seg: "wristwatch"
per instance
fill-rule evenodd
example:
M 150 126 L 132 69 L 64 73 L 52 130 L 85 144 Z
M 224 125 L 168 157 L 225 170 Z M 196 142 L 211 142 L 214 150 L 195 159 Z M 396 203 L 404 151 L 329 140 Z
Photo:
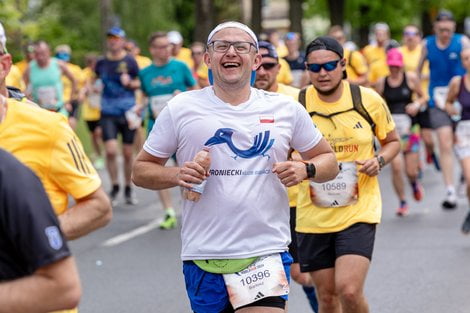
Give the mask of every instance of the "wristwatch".
M 316 173 L 316 168 L 314 164 L 312 163 L 305 163 L 307 175 L 307 178 L 311 179 L 315 177 Z
M 377 155 L 376 158 L 378 162 L 379 166 L 380 171 L 386 164 L 384 159 L 383 156 Z

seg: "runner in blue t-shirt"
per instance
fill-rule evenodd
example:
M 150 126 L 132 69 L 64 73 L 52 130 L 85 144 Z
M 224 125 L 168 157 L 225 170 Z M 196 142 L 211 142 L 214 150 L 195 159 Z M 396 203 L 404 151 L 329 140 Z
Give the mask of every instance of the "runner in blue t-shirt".
M 124 161 L 125 193 L 126 204 L 136 204 L 136 200 L 133 195 L 131 189 L 131 168 L 133 161 L 133 152 L 132 148 L 135 134 L 135 126 L 140 126 L 140 122 L 137 124 L 133 119 L 136 115 L 134 111 L 135 101 L 134 91 L 140 87 L 140 82 L 137 77 L 139 69 L 135 60 L 132 56 L 128 55 L 124 48 L 125 44 L 125 32 L 121 29 L 117 27 L 112 27 L 107 34 L 107 46 L 108 50 L 106 56 L 97 62 L 95 70 L 97 78 L 101 79 L 103 86 L 101 104 L 101 117 L 100 124 L 102 128 L 103 138 L 105 144 L 107 168 L 113 188 L 109 194 L 114 206 L 116 203 L 116 198 L 119 191 L 118 172 L 116 157 L 118 148 L 117 135 L 121 133 L 123 145 L 122 146 Z
M 171 98 L 175 95 L 181 92 L 194 89 L 196 86 L 196 82 L 190 70 L 186 64 L 178 60 L 171 58 L 171 47 L 166 33 L 162 32 L 156 32 L 149 37 L 149 49 L 154 63 L 138 72 L 142 91 L 148 98 L 148 103 L 149 117 L 147 125 L 148 133 L 152 129 L 155 119 Z M 163 203 L 165 211 L 165 218 L 159 226 L 163 229 L 170 229 L 176 227 L 176 221 L 175 212 L 172 206 L 171 196 L 168 189 L 158 191 L 160 198 Z
M 432 130 L 436 130 L 439 143 L 440 164 L 442 169 L 443 177 L 447 190 L 442 206 L 445 209 L 452 209 L 456 208 L 457 202 L 453 176 L 453 158 L 452 154 L 453 140 L 452 121 L 448 114 L 444 111 L 448 88 L 448 84 L 452 77 L 456 75 L 462 75 L 464 72 L 460 59 L 460 53 L 463 47 L 470 46 L 470 41 L 466 37 L 459 34 L 454 34 L 456 25 L 452 13 L 448 11 L 440 11 L 436 18 L 434 25 L 435 35 L 427 37 L 423 43 L 423 47 L 418 69 L 418 74 L 420 74 L 425 60 L 429 60 L 430 75 L 429 94 L 429 107 L 420 117 L 420 125 L 422 129 L 423 139 L 429 151 L 433 151 Z

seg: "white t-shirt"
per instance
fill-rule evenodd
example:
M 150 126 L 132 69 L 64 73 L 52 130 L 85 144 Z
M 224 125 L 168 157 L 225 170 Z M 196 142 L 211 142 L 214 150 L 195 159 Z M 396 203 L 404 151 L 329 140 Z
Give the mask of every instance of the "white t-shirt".
M 178 165 L 190 160 L 206 145 L 210 146 L 211 163 L 210 172 L 203 194 L 198 202 L 184 201 L 182 215 L 182 260 L 204 259 L 245 258 L 285 251 L 290 241 L 289 208 L 286 190 L 276 175 L 271 171 L 274 163 L 285 161 L 290 147 L 302 152 L 312 149 L 322 138 L 305 109 L 289 97 L 252 88 L 249 100 L 237 106 L 233 106 L 221 100 L 215 95 L 212 87 L 182 93 L 173 98 L 159 116 L 144 146 L 145 151 L 159 158 L 168 158 L 176 152 Z

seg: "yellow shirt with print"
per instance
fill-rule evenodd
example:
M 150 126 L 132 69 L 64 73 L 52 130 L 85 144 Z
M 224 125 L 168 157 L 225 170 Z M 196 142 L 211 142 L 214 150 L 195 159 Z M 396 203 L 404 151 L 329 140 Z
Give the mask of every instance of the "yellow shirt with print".
M 376 45 L 369 45 L 363 48 L 363 54 L 369 66 L 369 70 L 368 79 L 371 84 L 375 84 L 379 79 L 388 76 L 390 73 L 386 61 L 386 53 L 384 47 L 380 47 Z
M 358 172 L 358 201 L 354 204 L 343 207 L 324 208 L 315 206 L 311 201 L 310 194 L 309 182 L 305 181 L 300 184 L 297 208 L 297 224 L 296 231 L 303 233 L 329 233 L 343 230 L 356 223 L 362 222 L 369 223 L 380 223 L 382 205 L 378 179 Z M 373 158 L 374 154 L 374 149 L 373 145 L 374 135 L 367 121 L 354 109 L 346 113 L 338 114 L 331 118 L 326 118 L 314 115 L 312 120 L 332 147 L 339 162 L 351 162 Z M 360 87 L 363 105 L 375 123 L 375 136 L 380 139 L 384 139 L 395 126 L 384 100 L 374 91 L 369 88 Z M 337 102 L 331 103 L 326 103 L 319 99 L 315 89 L 311 85 L 306 92 L 307 109 L 309 112 L 314 111 L 326 115 L 351 109 L 353 104 L 348 81 L 343 81 L 343 94 Z M 362 127 L 356 127 L 359 122 Z
M 72 75 L 75 79 L 77 84 L 77 92 L 81 87 L 82 89 L 83 84 L 82 69 L 77 65 L 70 63 L 66 63 L 67 68 L 68 68 Z M 63 96 L 64 102 L 68 102 L 71 100 L 71 96 L 72 84 L 68 77 L 62 74 L 61 78 L 63 86 Z
M 81 114 L 82 114 L 82 118 L 86 121 L 98 121 L 100 118 L 101 111 L 99 106 L 95 108 L 91 106 L 89 101 L 86 97 L 83 103 Z M 83 69 L 82 74 L 85 84 L 88 84 L 92 82 L 96 75 L 94 71 L 91 68 L 87 67 Z
M 64 213 L 68 207 L 68 194 L 76 200 L 90 195 L 101 186 L 101 180 L 83 150 L 82 144 L 68 124 L 66 117 L 60 114 L 42 109 L 31 103 L 19 102 L 13 99 L 8 99 L 8 110 L 4 120 L 0 125 L 0 147 L 11 153 L 32 170 L 40 179 L 57 215 Z
M 278 93 L 292 97 L 295 101 L 298 101 L 298 97 L 299 95 L 300 89 L 290 86 L 279 83 L 278 82 L 278 87 L 277 91 Z M 298 189 L 299 189 L 298 185 L 294 185 L 296 186 L 288 187 L 287 189 L 289 202 L 289 206 L 292 207 L 296 207 L 297 203 Z
M 14 65 L 12 65 L 10 69 L 10 71 L 6 78 L 6 85 L 15 87 L 23 91 L 25 90 L 25 86 L 22 73 L 18 67 Z
M 402 46 L 398 49 L 402 52 L 405 67 L 405 71 L 416 72 L 418 67 L 420 57 L 422 49 L 422 46 L 419 46 L 413 50 L 411 50 L 406 46 Z M 430 61 L 426 60 L 423 67 L 422 75 L 428 77 L 421 80 L 421 87 L 424 94 L 427 95 L 428 91 L 429 79 L 429 62 Z
M 351 51 L 348 49 L 344 49 L 344 57 L 347 61 L 347 64 L 346 68 L 347 76 L 349 80 L 357 80 L 359 76 L 359 75 L 363 75 L 367 73 L 368 72 L 368 68 L 367 63 L 364 57 L 360 52 L 356 51 Z

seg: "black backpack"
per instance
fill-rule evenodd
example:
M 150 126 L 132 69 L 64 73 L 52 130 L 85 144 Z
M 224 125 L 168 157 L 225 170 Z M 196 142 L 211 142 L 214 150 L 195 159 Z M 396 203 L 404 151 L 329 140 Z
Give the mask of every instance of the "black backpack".
M 372 130 L 375 131 L 375 124 L 374 122 L 365 108 L 362 102 L 361 92 L 359 86 L 355 84 L 349 84 L 353 102 L 353 108 L 346 110 L 337 112 L 327 115 L 314 111 L 308 112 L 310 116 L 317 115 L 326 118 L 330 118 L 336 115 L 348 112 L 353 111 L 353 110 L 359 113 L 370 125 Z M 299 101 L 306 109 L 306 91 L 308 87 L 304 87 L 299 94 Z

